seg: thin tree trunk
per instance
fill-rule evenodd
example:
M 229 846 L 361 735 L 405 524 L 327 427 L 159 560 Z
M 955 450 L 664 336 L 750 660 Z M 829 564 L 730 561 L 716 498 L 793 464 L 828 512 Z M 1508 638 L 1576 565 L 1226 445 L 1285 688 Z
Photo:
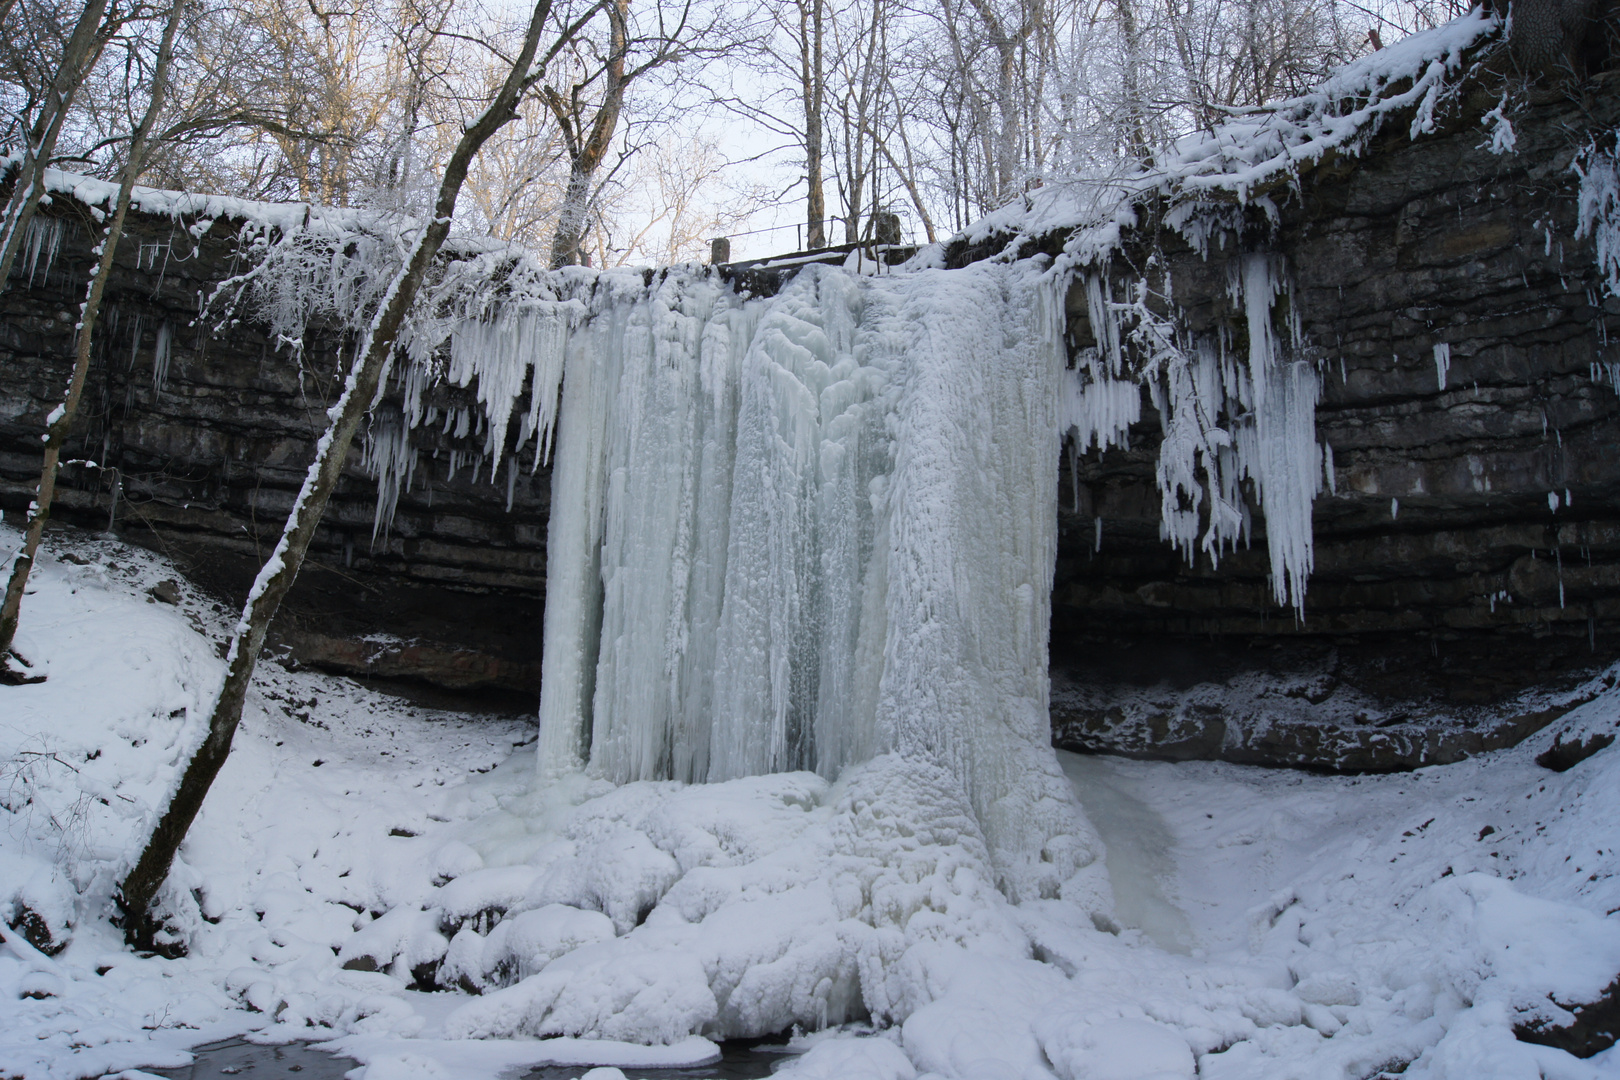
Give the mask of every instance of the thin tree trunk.
M 388 288 L 364 340 L 358 347 L 342 392 L 328 411 L 329 426 L 317 444 L 315 457 L 274 552 L 259 573 L 231 639 L 227 655 L 227 672 L 209 721 L 208 734 L 185 769 L 178 786 L 136 864 L 120 885 L 117 899 L 127 940 L 150 947 L 156 927 L 150 913 L 151 904 L 229 751 L 268 626 L 296 578 L 325 507 L 336 486 L 355 433 L 372 402 L 388 358 L 428 270 L 447 237 L 460 190 L 474 156 L 493 133 L 516 117 L 519 103 L 540 72 L 531 70 L 552 0 L 537 0 L 520 54 L 490 106 L 465 129 L 446 166 L 431 219 Z
M 1149 141 L 1147 133 L 1144 103 L 1139 78 L 1141 59 L 1140 40 L 1132 0 L 1113 0 L 1119 18 L 1125 53 L 1123 58 L 1122 87 L 1124 98 L 1127 143 L 1131 155 L 1139 165 L 1145 166 L 1150 159 Z
M 1000 124 L 992 140 L 987 133 L 986 150 L 994 186 L 993 200 L 998 206 L 1012 197 L 1015 164 L 1022 141 L 1020 118 L 1014 99 L 1014 80 L 1017 62 L 1017 48 L 1023 32 L 1018 35 L 1011 34 L 1005 28 L 1002 20 L 988 0 L 970 0 L 984 27 L 988 43 L 997 54 L 997 83 L 995 97 Z
M 167 87 L 174 40 L 189 0 L 175 0 L 162 36 L 154 66 L 151 94 L 147 109 L 132 136 L 112 219 L 102 239 L 99 261 L 92 274 L 77 329 L 75 361 L 65 400 L 50 416 L 40 480 L 27 525 L 24 545 L 13 561 L 11 573 L 0 612 L 0 682 L 13 680 L 7 661 L 18 624 L 21 600 L 51 510 L 61 451 L 66 442 L 80 402 L 90 362 L 92 341 L 101 303 L 122 234 L 135 182 L 144 167 L 151 132 L 161 111 Z
M 896 159 L 885 141 L 880 140 L 876 143 L 882 155 L 899 177 L 914 207 L 917 211 L 925 232 L 927 243 L 936 243 L 936 228 L 928 212 L 911 170 Z M 909 146 L 905 146 L 907 151 L 909 156 Z
M 552 269 L 581 262 L 581 244 L 585 231 L 594 176 L 609 150 L 623 104 L 625 88 L 628 82 L 625 69 L 628 46 L 628 0 L 611 0 L 605 6 L 610 22 L 610 53 L 604 73 L 605 89 L 603 101 L 597 111 L 588 135 L 581 141 L 569 139 L 570 179 L 552 244 L 551 263 Z M 561 95 L 548 89 L 547 99 L 565 132 L 578 133 Z
M 23 157 L 0 227 L 0 291 L 6 287 L 12 269 L 44 192 L 44 172 L 53 156 L 62 125 L 73 100 L 105 42 L 101 31 L 108 0 L 88 0 L 64 50 L 63 57 L 33 127 L 26 136 Z
M 594 169 L 588 169 L 579 161 L 571 167 L 568 183 L 553 238 L 551 265 L 553 269 L 582 263 L 582 242 L 586 230 Z
M 825 224 L 826 214 L 822 154 L 825 77 L 823 65 L 823 16 L 824 0 L 803 0 L 800 7 L 801 40 L 803 44 L 801 73 L 803 102 L 805 113 L 805 134 L 807 197 L 807 250 L 826 247 Z

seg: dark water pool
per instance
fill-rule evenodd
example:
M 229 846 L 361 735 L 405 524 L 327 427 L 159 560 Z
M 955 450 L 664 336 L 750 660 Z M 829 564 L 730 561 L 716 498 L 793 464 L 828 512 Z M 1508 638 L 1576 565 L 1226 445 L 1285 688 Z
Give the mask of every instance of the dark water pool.
M 737 1040 L 721 1044 L 722 1059 L 714 1064 L 694 1068 L 660 1069 L 626 1067 L 622 1069 L 629 1080 L 761 1080 L 771 1075 L 775 1068 L 783 1066 L 794 1057 L 779 1043 Z M 522 1076 L 522 1080 L 576 1080 L 590 1067 L 572 1066 L 548 1066 L 531 1070 Z
M 258 1045 L 235 1039 L 194 1047 L 194 1063 L 174 1068 L 147 1068 L 142 1071 L 178 1080 L 226 1080 L 232 1076 L 257 1080 L 342 1080 L 346 1072 L 358 1066 L 356 1060 L 309 1048 L 309 1044 Z
M 256 1045 L 239 1039 L 194 1047 L 195 1060 L 191 1065 L 174 1068 L 148 1068 L 143 1071 L 177 1080 L 341 1080 L 347 1072 L 359 1064 L 352 1059 L 313 1049 L 308 1044 Z M 722 1060 L 709 1066 L 675 1069 L 627 1068 L 622 1071 L 632 1080 L 761 1080 L 792 1058 L 782 1044 L 756 1041 L 734 1041 L 721 1044 Z M 546 1066 L 522 1074 L 522 1080 L 575 1080 L 589 1070 L 590 1066 Z

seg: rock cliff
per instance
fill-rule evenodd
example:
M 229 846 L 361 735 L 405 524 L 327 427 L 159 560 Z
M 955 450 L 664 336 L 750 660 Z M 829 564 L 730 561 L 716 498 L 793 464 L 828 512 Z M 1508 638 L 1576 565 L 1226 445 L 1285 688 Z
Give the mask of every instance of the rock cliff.
M 1610 373 L 1617 355 L 1609 333 L 1620 303 L 1605 292 L 1590 238 L 1578 239 L 1576 154 L 1615 128 L 1620 102 L 1607 79 L 1579 91 L 1487 75 L 1476 80 L 1434 133 L 1414 139 L 1394 123 L 1359 157 L 1325 162 L 1273 194 L 1274 222 L 1249 207 L 1255 246 L 1285 255 L 1307 347 L 1319 357 L 1323 391 L 1316 417 L 1318 439 L 1331 449 L 1332 487 L 1314 503 L 1315 563 L 1302 620 L 1271 603 L 1261 521 L 1252 549 L 1190 567 L 1159 538 L 1159 499 L 1153 476 L 1160 422 L 1149 404 L 1126 452 L 1089 453 L 1065 465 L 1053 634 L 1056 738 L 1073 747 L 1343 767 L 1411 767 L 1510 743 L 1556 716 L 1543 699 L 1519 696 L 1526 687 L 1556 685 L 1620 652 L 1620 405 Z M 1233 317 L 1226 287 L 1231 251 L 1199 255 L 1147 213 L 1126 246 L 1126 261 L 1155 252 L 1168 261 L 1173 294 L 1192 327 L 1209 328 Z M 1273 697 L 1309 701 L 1307 712 L 1282 720 L 1274 703 L 1212 688 L 1270 672 Z M 1482 117 L 1512 100 L 1513 150 L 1494 149 Z M 1083 301 L 1072 304 L 1073 334 L 1088 335 Z
M 1605 75 L 1572 89 L 1483 69 L 1424 136 L 1391 123 L 1356 156 L 1329 157 L 1231 210 L 1236 246 L 1199 253 L 1163 224 L 1164 206 L 1145 202 L 1115 257 L 1122 273 L 1156 258 L 1166 267 L 1180 318 L 1197 331 L 1233 320 L 1228 261 L 1244 250 L 1284 255 L 1305 340 L 1323 372 L 1316 433 L 1332 452 L 1332 488 L 1314 503 L 1316 560 L 1302 619 L 1273 600 L 1259 518 L 1253 548 L 1189 565 L 1161 538 L 1154 472 L 1160 419 L 1147 402 L 1128 446 L 1066 460 L 1059 492 L 1061 543 L 1053 600 L 1054 732 L 1070 748 L 1339 768 L 1406 768 L 1508 744 L 1560 716 L 1582 674 L 1620 654 L 1620 415 L 1609 332 L 1620 302 L 1606 294 L 1590 239 L 1578 239 L 1576 154 L 1620 125 L 1620 95 Z M 248 321 L 220 329 L 196 323 L 199 300 L 236 267 L 233 223 L 221 218 L 197 234 L 165 216 L 139 215 L 124 245 L 75 453 L 97 464 L 68 470 L 56 517 L 161 547 L 227 598 L 239 595 L 280 526 L 306 464 L 344 341 L 310 340 L 299 364 Z M 357 452 L 274 635 L 274 648 L 291 661 L 527 709 L 537 689 L 549 472 L 502 468 L 495 483 L 477 437 L 450 424 L 418 438 L 418 472 L 388 527 L 373 537 L 376 485 Z M 20 267 L 0 306 L 0 504 L 19 514 L 35 477 L 37 434 L 66 377 L 73 319 L 93 236 L 85 209 L 61 196 L 49 210 L 61 249 Z M 1071 341 L 1092 339 L 1083 294 L 1070 298 Z M 450 417 L 471 392 L 440 388 L 435 403 Z M 1509 116 L 1512 147 L 1486 129 L 1492 109 Z M 958 262 L 996 250 L 993 243 L 950 253 Z M 1036 243 L 1057 251 L 1063 234 Z
M 221 218 L 196 235 L 168 216 L 141 214 L 122 244 L 71 456 L 94 464 L 65 468 L 53 520 L 81 527 L 107 529 L 162 550 L 230 603 L 239 603 L 269 547 L 274 544 L 312 456 L 345 342 L 329 335 L 305 341 L 301 361 L 248 320 L 222 328 L 198 321 L 199 304 L 236 269 L 236 222 Z M 376 529 L 377 485 L 358 446 L 311 550 L 310 560 L 271 632 L 271 653 L 298 662 L 495 707 L 532 711 L 538 686 L 548 472 L 503 469 L 494 483 L 474 423 L 472 431 L 419 432 L 416 483 L 400 495 L 391 523 Z M 0 304 L 0 504 L 17 523 L 38 477 L 38 434 L 70 371 L 74 313 L 89 266 L 94 224 L 82 204 L 57 196 L 40 256 L 18 269 Z M 434 391 L 441 409 L 473 404 L 471 394 L 452 387 Z

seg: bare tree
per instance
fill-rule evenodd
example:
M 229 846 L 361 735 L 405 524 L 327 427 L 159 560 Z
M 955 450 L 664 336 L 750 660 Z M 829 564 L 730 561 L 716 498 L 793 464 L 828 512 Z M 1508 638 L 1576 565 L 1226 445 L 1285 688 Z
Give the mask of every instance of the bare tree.
M 826 0 L 794 0 L 797 17 L 797 38 L 800 66 L 800 94 L 804 117 L 803 142 L 805 152 L 806 206 L 806 248 L 815 249 L 826 246 L 825 228 L 826 212 L 823 172 L 823 112 L 825 105 L 825 58 Z
M 852 3 L 832 26 L 836 42 L 836 88 L 830 93 L 834 127 L 834 170 L 843 211 L 845 243 L 857 243 L 861 238 L 869 200 L 875 210 L 877 203 L 877 150 L 873 136 L 884 104 L 882 71 L 889 62 L 886 45 L 893 5 L 887 0 L 866 0 L 867 8 Z
M 739 230 L 753 212 L 775 202 L 766 189 L 754 182 L 738 185 L 730 163 L 714 139 L 671 130 L 653 147 L 634 156 L 628 175 L 599 197 L 591 240 L 598 266 L 649 263 L 660 265 L 703 259 L 709 254 L 709 239 Z
M 111 273 L 137 178 L 142 171 L 152 132 L 163 108 L 175 38 L 186 11 L 187 0 L 175 0 L 169 11 L 153 63 L 147 108 L 130 137 L 114 211 L 99 245 L 99 261 L 93 270 L 78 322 L 75 361 L 64 402 L 50 414 L 39 484 L 28 518 L 23 548 L 15 556 L 4 599 L 0 604 L 0 681 L 21 681 L 7 662 L 19 620 L 21 601 L 51 508 L 61 452 L 76 416 L 90 362 L 92 342 L 108 277 Z
M 356 352 L 340 396 L 328 411 L 329 422 L 277 545 L 256 579 L 230 641 L 225 678 L 209 719 L 208 733 L 190 761 L 138 860 L 120 885 L 117 898 L 127 938 L 149 945 L 156 930 L 149 908 L 229 751 L 268 626 L 297 576 L 326 505 L 337 484 L 353 438 L 376 393 L 380 378 L 418 292 L 449 233 L 460 191 L 474 157 L 494 132 L 515 118 L 523 98 L 550 62 L 579 30 L 579 22 L 564 28 L 537 62 L 540 44 L 550 18 L 552 0 L 537 0 L 518 54 L 510 60 L 508 74 L 484 110 L 465 127 L 444 169 L 430 219 L 420 229 L 406 259 L 391 280 Z
M 568 163 L 568 177 L 551 244 L 551 265 L 555 267 L 580 263 L 592 205 L 602 179 L 599 175 L 619 133 L 628 87 L 676 65 L 722 57 L 742 36 L 720 8 L 700 7 L 698 0 L 654 1 L 645 12 L 631 7 L 630 0 L 599 0 L 598 8 L 606 15 L 606 40 L 582 34 L 576 37 L 565 54 L 567 78 L 547 83 L 542 94 L 559 127 Z M 620 155 L 621 166 L 630 155 Z
M 562 133 L 569 164 L 568 180 L 551 245 L 551 265 L 557 267 L 582 262 L 581 241 L 587 228 L 587 214 L 594 191 L 594 178 L 609 150 L 623 107 L 625 89 L 639 72 L 629 65 L 629 0 L 603 0 L 610 26 L 606 54 L 598 65 L 587 58 L 588 42 L 575 52 L 581 74 L 565 94 L 550 84 L 543 89 L 544 98 Z M 593 101 L 588 95 L 595 83 L 601 83 L 600 97 Z
M 38 206 L 45 193 L 44 172 L 54 159 L 56 148 L 76 96 L 104 48 L 125 18 L 119 11 L 109 12 L 109 0 L 87 0 L 61 47 L 59 58 L 49 82 L 35 94 L 27 94 L 21 108 L 13 111 L 20 120 L 21 159 L 0 224 L 0 289 L 4 288 Z
M 552 235 L 566 183 L 567 159 L 557 127 L 545 105 L 531 101 L 519 117 L 486 144 L 469 175 L 464 194 L 464 219 L 469 228 L 538 250 L 544 250 Z

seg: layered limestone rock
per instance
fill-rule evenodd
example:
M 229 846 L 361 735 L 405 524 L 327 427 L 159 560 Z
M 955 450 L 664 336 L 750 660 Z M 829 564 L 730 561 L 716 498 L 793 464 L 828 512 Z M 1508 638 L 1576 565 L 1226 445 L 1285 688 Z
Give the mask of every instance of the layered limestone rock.
M 108 296 L 76 438 L 64 456 L 88 463 L 64 468 L 52 520 L 85 528 L 108 529 L 174 556 L 190 576 L 238 604 L 286 519 L 322 428 L 344 340 L 311 336 L 300 360 L 248 321 L 220 328 L 199 320 L 199 304 L 239 269 L 235 222 L 221 218 L 193 236 L 189 220 L 133 213 Z M 363 445 L 357 445 L 311 549 L 310 560 L 271 632 L 272 654 L 339 672 L 448 692 L 447 704 L 479 698 L 499 708 L 533 710 L 538 686 L 549 470 L 503 469 L 493 482 L 474 420 L 463 433 L 447 423 L 417 434 L 418 462 L 386 528 L 376 529 L 378 491 Z M 71 370 L 74 316 L 89 269 L 94 225 L 85 207 L 59 195 L 50 209 L 61 243 L 18 267 L 0 306 L 0 500 L 9 520 L 19 524 L 39 472 L 39 433 Z M 474 405 L 472 391 L 439 387 L 431 398 L 446 412 Z M 367 438 L 381 435 L 393 417 L 385 404 Z
M 1484 71 L 1427 135 L 1392 122 L 1356 157 L 1336 155 L 1227 207 L 1234 243 L 1196 251 L 1163 225 L 1161 204 L 1143 204 L 1109 271 L 1129 276 L 1155 254 L 1167 269 L 1177 317 L 1191 333 L 1212 333 L 1242 318 L 1231 288 L 1233 258 L 1261 250 L 1281 257 L 1292 280 L 1289 302 L 1320 373 L 1317 439 L 1331 450 L 1331 487 L 1314 502 L 1315 561 L 1301 618 L 1278 603 L 1268 576 L 1264 516 L 1255 514 L 1250 547 L 1189 565 L 1161 536 L 1161 499 L 1155 478 L 1161 419 L 1146 395 L 1128 447 L 1065 459 L 1059 486 L 1060 545 L 1053 598 L 1054 724 L 1058 743 L 1072 748 L 1338 768 L 1408 768 L 1508 744 L 1557 717 L 1568 696 L 1525 696 L 1527 686 L 1574 689 L 1582 673 L 1620 652 L 1620 409 L 1609 326 L 1620 304 L 1606 294 L 1589 239 L 1578 239 L 1576 154 L 1620 123 L 1620 98 L 1601 77 L 1575 96 Z M 161 546 L 228 597 L 240 592 L 281 523 L 307 462 L 343 341 L 307 341 L 301 365 L 247 322 L 219 329 L 195 323 L 200 299 L 236 267 L 234 224 L 221 218 L 193 237 L 185 222 L 139 214 L 110 294 L 115 309 L 97 354 L 75 455 L 97 463 L 68 470 L 57 518 Z M 536 690 L 550 471 L 501 468 L 494 483 L 476 423 L 453 422 L 473 390 L 433 389 L 443 422 L 412 432 L 418 464 L 388 527 L 374 537 L 377 485 L 357 452 L 275 634 L 282 653 L 335 670 L 408 680 L 455 692 Z M 36 476 L 38 434 L 66 376 L 73 318 L 93 239 L 84 209 L 61 197 L 50 212 L 66 224 L 56 256 L 19 269 L 0 306 L 0 505 L 18 515 Z M 1095 338 L 1082 288 L 1070 297 L 1070 339 L 1077 350 Z M 957 263 L 998 250 L 995 242 L 950 252 Z
M 1263 519 L 1257 518 L 1252 548 L 1190 566 L 1160 538 L 1160 499 L 1154 476 L 1161 420 L 1147 401 L 1127 451 L 1092 452 L 1064 463 L 1053 631 L 1056 739 L 1070 748 L 1342 768 L 1407 768 L 1508 745 L 1558 716 L 1561 709 L 1521 696 L 1528 686 L 1567 686 L 1620 651 L 1620 401 L 1610 374 L 1618 353 L 1609 339 L 1620 301 L 1606 294 L 1590 239 L 1578 239 L 1576 153 L 1620 121 L 1620 100 L 1603 81 L 1580 102 L 1556 90 L 1484 78 L 1437 133 L 1415 139 L 1396 124 L 1360 158 L 1334 161 L 1301 175 L 1296 189 L 1270 192 L 1279 215 L 1254 241 L 1287 258 L 1296 313 L 1323 378 L 1316 437 L 1331 451 L 1331 486 L 1314 503 L 1315 562 L 1302 619 L 1270 602 Z M 1134 235 L 1137 260 L 1152 247 L 1168 260 L 1174 298 L 1190 326 L 1207 330 L 1233 317 L 1226 288 L 1232 251 L 1194 252 L 1148 216 Z M 1511 117 L 1515 148 L 1496 153 L 1481 117 L 1516 93 L 1524 106 Z M 1253 695 L 1256 668 L 1270 672 L 1276 699 L 1312 699 L 1312 708 L 1286 721 Z M 1088 336 L 1083 302 L 1075 303 L 1072 333 Z

